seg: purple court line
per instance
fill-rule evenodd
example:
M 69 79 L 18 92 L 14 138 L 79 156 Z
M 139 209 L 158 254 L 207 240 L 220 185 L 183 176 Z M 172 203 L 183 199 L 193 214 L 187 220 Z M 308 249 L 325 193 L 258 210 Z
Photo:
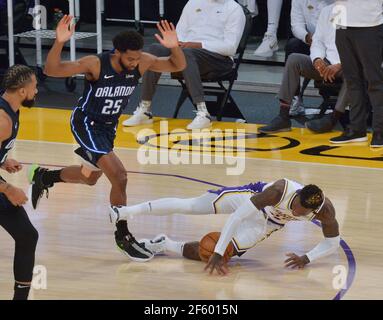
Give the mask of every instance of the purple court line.
M 173 174 L 155 173 L 148 172 L 132 171 L 126 171 L 129 173 L 141 174 L 154 175 L 163 176 L 180 178 L 181 179 L 190 180 L 192 181 L 201 183 L 218 187 L 220 188 L 225 187 L 225 186 L 218 184 L 213 183 L 202 180 L 197 179 L 180 175 Z
M 353 253 L 351 249 L 345 241 L 341 238 L 340 245 L 344 252 L 346 256 L 348 263 L 348 272 L 346 284 L 346 288 L 340 290 L 332 300 L 341 300 L 347 292 L 351 287 L 355 278 L 356 268 L 356 260 Z M 181 175 L 160 173 L 156 173 L 136 171 L 127 171 L 127 173 L 162 176 L 179 178 L 192 181 L 214 186 L 219 187 L 225 187 L 225 186 L 202 180 Z M 40 164 L 41 166 L 48 167 L 59 167 L 63 168 L 66 166 L 58 165 L 44 164 Z M 311 222 L 320 227 L 322 226 L 319 221 L 315 220 Z M 30 165 L 34 163 L 22 162 L 22 164 L 26 165 Z
M 341 289 L 332 300 L 341 300 L 343 297 L 347 292 L 351 286 L 354 280 L 356 271 L 356 260 L 353 253 L 351 249 L 346 242 L 342 239 L 341 238 L 340 245 L 344 252 L 346 256 L 348 263 L 348 272 L 346 284 L 346 288 L 345 289 Z M 321 225 L 319 221 L 313 221 L 313 223 L 319 227 L 321 227 Z

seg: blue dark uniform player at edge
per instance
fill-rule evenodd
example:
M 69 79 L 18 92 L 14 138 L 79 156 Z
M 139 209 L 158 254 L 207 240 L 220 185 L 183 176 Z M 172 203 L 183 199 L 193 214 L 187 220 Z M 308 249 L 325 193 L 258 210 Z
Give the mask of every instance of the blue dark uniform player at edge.
M 35 253 L 38 240 L 38 232 L 33 226 L 23 205 L 27 203 L 28 198 L 24 191 L 16 186 L 6 181 L 0 176 L 0 226 L 4 228 L 15 241 L 15 246 L 13 262 L 14 282 L 14 293 L 13 300 L 27 300 L 31 286 L 35 261 Z M 19 128 L 19 121 L 20 109 L 22 105 L 29 108 L 33 106 L 37 92 L 37 80 L 33 70 L 26 66 L 22 65 L 15 65 L 6 70 L 1 86 L 5 91 L 0 96 L 0 168 L 12 174 L 22 171 L 22 166 L 17 160 L 13 159 L 8 156 L 15 144 Z
M 72 22 L 73 17 L 65 15 L 59 23 L 56 30 L 56 40 L 47 57 L 44 71 L 48 76 L 57 77 L 69 77 L 79 74 L 85 74 L 86 83 L 83 95 L 72 113 L 70 122 L 73 135 L 80 147 L 75 152 L 82 160 L 82 166 L 71 166 L 58 170 L 48 170 L 35 165 L 30 168 L 29 179 L 31 184 L 30 193 L 33 207 L 36 208 L 39 200 L 48 189 L 58 182 L 75 183 L 94 185 L 104 173 L 111 184 L 110 205 L 127 205 L 126 187 L 127 183 L 127 172 L 122 162 L 113 151 L 115 136 L 119 118 L 131 95 L 138 84 L 139 78 L 148 70 L 156 72 L 175 72 L 182 71 L 186 66 L 185 56 L 179 46 L 175 27 L 166 21 L 162 21 L 156 26 L 162 35 L 154 35 L 160 43 L 171 50 L 171 56 L 161 58 L 142 52 L 143 44 L 143 38 L 139 33 L 132 31 L 122 32 L 113 38 L 114 50 L 97 55 L 86 56 L 73 62 L 61 61 L 61 53 L 64 45 L 74 33 L 75 28 Z M 115 238 L 118 248 L 134 261 L 147 261 L 153 258 L 153 253 L 138 243 L 129 231 L 126 220 L 116 223 Z

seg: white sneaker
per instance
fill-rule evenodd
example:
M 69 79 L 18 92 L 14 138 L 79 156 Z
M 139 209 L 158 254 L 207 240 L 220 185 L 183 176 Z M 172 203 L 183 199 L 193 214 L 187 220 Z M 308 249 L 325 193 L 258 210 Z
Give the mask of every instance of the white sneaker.
M 135 126 L 145 124 L 149 124 L 153 123 L 153 117 L 151 112 L 150 112 L 145 108 L 137 107 L 132 116 L 126 120 L 121 124 L 124 126 Z
M 155 254 L 160 254 L 165 252 L 166 248 L 166 244 L 168 237 L 164 234 L 160 234 L 151 240 L 147 239 L 141 239 L 137 241 L 141 244 L 144 244 L 145 248 L 149 250 Z
M 305 109 L 302 98 L 297 96 L 295 96 L 291 105 L 289 113 L 290 116 L 294 116 L 305 115 Z
M 265 33 L 264 37 L 260 46 L 255 50 L 254 55 L 267 58 L 272 57 L 275 51 L 279 50 L 278 41 L 275 35 Z
M 209 128 L 211 125 L 211 118 L 209 114 L 201 111 L 197 111 L 196 117 L 193 120 L 187 127 L 188 130 L 199 129 Z

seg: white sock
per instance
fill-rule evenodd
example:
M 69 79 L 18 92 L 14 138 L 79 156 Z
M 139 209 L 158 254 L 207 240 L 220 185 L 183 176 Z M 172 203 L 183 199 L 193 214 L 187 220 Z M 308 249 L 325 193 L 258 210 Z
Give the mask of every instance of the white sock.
M 209 115 L 209 113 L 207 109 L 206 104 L 205 102 L 199 102 L 201 103 L 197 103 L 197 109 L 198 111 L 203 112 L 208 115 Z
M 163 198 L 131 206 L 127 206 L 119 209 L 120 214 L 120 218 L 124 219 L 131 218 L 135 215 L 140 214 L 167 215 L 177 213 L 184 214 L 188 214 L 192 213 L 192 207 L 193 199 L 166 198 Z
M 166 250 L 177 254 L 181 256 L 183 256 L 183 248 L 185 244 L 185 242 L 182 242 L 171 240 L 169 237 L 166 242 Z
M 269 0 L 267 1 L 268 19 L 268 27 L 266 33 L 274 35 L 276 38 L 280 18 L 281 10 L 283 2 L 283 0 Z
M 134 218 L 132 217 L 138 214 L 148 214 L 150 211 L 150 207 L 147 202 L 139 204 L 130 206 L 126 206 L 119 209 L 120 219 L 125 220 L 129 218 Z
M 139 106 L 141 109 L 145 109 L 145 111 L 149 111 L 150 112 L 151 107 L 151 103 L 153 102 L 145 100 L 141 100 L 139 104 Z

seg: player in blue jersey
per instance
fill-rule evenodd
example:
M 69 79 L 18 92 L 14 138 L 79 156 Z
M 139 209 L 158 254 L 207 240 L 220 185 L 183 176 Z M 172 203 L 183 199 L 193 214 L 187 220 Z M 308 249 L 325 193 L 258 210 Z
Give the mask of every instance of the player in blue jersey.
M 12 237 L 15 242 L 14 264 L 13 268 L 15 281 L 14 290 L 14 300 L 26 300 L 30 290 L 35 259 L 35 252 L 38 239 L 38 232 L 31 223 L 23 206 L 28 200 L 26 195 L 23 190 L 5 181 L 0 175 L 0 224 Z M 5 91 L 0 97 L 0 168 L 12 174 L 20 171 L 23 167 L 17 160 L 9 158 L 8 154 L 14 146 L 19 127 L 19 110 L 22 105 L 26 107 L 32 107 L 37 93 L 37 82 L 35 74 L 29 67 L 22 65 L 14 65 L 5 72 L 2 87 Z
M 39 200 L 47 189 L 59 182 L 78 183 L 94 185 L 103 173 L 111 183 L 110 201 L 111 205 L 127 205 L 127 199 L 126 189 L 127 183 L 127 173 L 121 161 L 113 151 L 115 137 L 118 120 L 131 95 L 136 87 L 139 79 L 147 70 L 159 72 L 176 72 L 181 71 L 187 66 L 184 55 L 178 44 L 177 34 L 173 24 L 163 21 L 157 25 L 161 35 L 155 34 L 158 41 L 164 46 L 171 49 L 171 56 L 163 58 L 159 58 L 147 53 L 142 52 L 143 44 L 143 38 L 139 33 L 131 31 L 122 32 L 113 38 L 114 50 L 98 55 L 86 56 L 73 62 L 61 61 L 61 53 L 64 45 L 74 33 L 74 27 L 71 16 L 64 16 L 56 30 L 56 40 L 48 55 L 44 71 L 48 76 L 57 77 L 69 77 L 79 74 L 85 74 L 86 83 L 83 95 L 80 99 L 71 116 L 71 129 L 74 137 L 80 146 L 75 152 L 80 156 L 83 162 L 82 166 L 72 166 L 59 170 L 49 170 L 36 166 L 31 167 L 30 174 L 32 204 L 35 209 Z M 121 221 L 116 224 L 115 238 L 118 248 L 135 261 L 148 261 L 153 257 L 153 253 L 138 243 L 129 231 L 126 221 Z

